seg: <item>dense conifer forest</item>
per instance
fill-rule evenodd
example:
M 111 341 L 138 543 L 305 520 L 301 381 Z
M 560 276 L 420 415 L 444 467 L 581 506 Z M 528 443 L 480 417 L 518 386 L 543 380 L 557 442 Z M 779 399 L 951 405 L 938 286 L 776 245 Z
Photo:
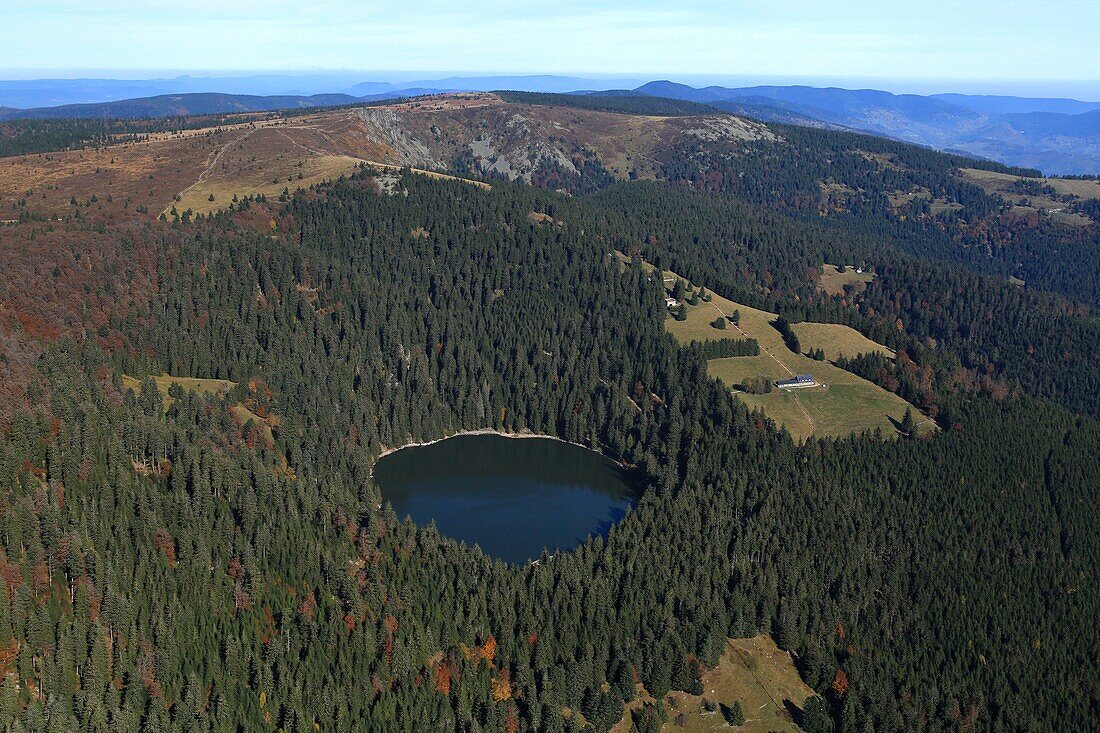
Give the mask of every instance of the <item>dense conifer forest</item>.
M 770 632 L 819 695 L 799 722 L 807 732 L 1089 730 L 1100 720 L 1097 488 L 1100 484 L 1096 301 L 1089 257 L 1038 289 L 1009 285 L 995 258 L 973 257 L 952 238 L 966 218 L 899 222 L 857 202 L 827 217 L 808 209 L 807 167 L 826 164 L 807 153 L 792 168 L 766 158 L 700 178 L 669 163 L 668 182 L 599 183 L 581 197 L 499 182 L 490 190 L 406 173 L 388 194 L 369 171 L 274 203 L 251 198 L 212 218 L 133 224 L 103 231 L 87 219 L 56 224 L 76 241 L 105 241 L 96 251 L 36 272 L 46 292 L 64 294 L 36 351 L 22 319 L 3 315 L 6 384 L 1 452 L 0 729 L 15 731 L 486 731 L 608 731 L 640 683 L 653 695 L 695 689 L 730 637 Z M 545 433 L 586 445 L 638 470 L 645 494 L 621 523 L 575 550 L 517 568 L 394 515 L 371 480 L 371 465 L 382 449 L 477 428 Z M 871 435 L 797 443 L 707 375 L 707 357 L 759 353 L 755 342 L 732 339 L 681 347 L 664 331 L 664 289 L 642 266 L 642 258 L 734 299 L 781 313 L 785 324 L 807 319 L 847 323 L 898 351 L 897 360 L 863 356 L 843 364 L 919 405 L 942 429 L 930 437 Z M 872 262 L 877 277 L 865 290 L 829 297 L 816 287 L 821 263 Z M 829 170 L 880 194 L 893 170 L 837 153 Z M 877 141 L 931 181 L 958 161 L 900 144 Z M 166 400 L 151 377 L 164 374 L 235 382 L 223 396 L 171 387 Z M 1000 203 L 964 187 L 951 191 L 986 216 Z M 1012 245 L 1030 253 L 1042 243 L 1021 239 Z
M 175 131 L 216 125 L 225 122 L 226 116 L 199 118 L 185 118 L 175 117 L 152 120 L 82 119 L 14 119 L 0 122 L 0 158 L 21 155 L 54 152 L 115 144 L 139 139 L 140 135 L 155 132 Z

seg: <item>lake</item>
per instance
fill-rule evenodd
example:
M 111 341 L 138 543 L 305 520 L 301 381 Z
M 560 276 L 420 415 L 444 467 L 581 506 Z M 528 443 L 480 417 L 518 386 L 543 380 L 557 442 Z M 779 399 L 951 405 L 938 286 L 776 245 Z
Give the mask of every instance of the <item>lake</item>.
M 519 564 L 539 557 L 543 550 L 570 550 L 583 543 L 588 535 L 604 534 L 626 514 L 637 495 L 627 475 L 611 460 L 585 448 L 549 438 L 512 438 L 491 434 L 460 435 L 427 445 L 407 447 L 378 459 L 373 475 L 385 500 L 390 502 L 399 518 L 409 517 L 419 526 L 427 526 L 433 519 L 440 533 L 479 547 L 488 555 Z

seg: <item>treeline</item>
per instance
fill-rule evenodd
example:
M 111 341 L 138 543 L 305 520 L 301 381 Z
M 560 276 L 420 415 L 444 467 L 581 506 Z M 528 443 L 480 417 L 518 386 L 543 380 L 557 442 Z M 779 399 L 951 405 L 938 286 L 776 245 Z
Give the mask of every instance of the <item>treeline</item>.
M 33 120 L 0 122 L 0 157 L 5 157 L 65 150 L 105 144 L 110 140 L 110 129 L 100 120 L 67 120 L 55 121 Z
M 760 354 L 759 343 L 753 338 L 739 339 L 724 338 L 722 339 L 694 342 L 693 345 L 701 357 L 705 360 L 742 356 L 755 356 Z

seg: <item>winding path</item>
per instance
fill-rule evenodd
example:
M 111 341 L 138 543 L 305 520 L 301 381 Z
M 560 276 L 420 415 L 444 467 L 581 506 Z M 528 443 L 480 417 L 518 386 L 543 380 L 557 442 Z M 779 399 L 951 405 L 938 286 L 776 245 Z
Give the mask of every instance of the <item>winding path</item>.
M 233 146 L 241 143 L 257 131 L 273 129 L 285 138 L 293 145 L 311 154 L 318 156 L 342 156 L 382 170 L 399 171 L 406 170 L 432 178 L 465 182 L 486 190 L 492 190 L 492 185 L 485 182 L 429 170 L 368 160 L 352 154 L 339 152 L 339 146 L 323 129 L 306 125 L 267 124 L 253 126 L 243 134 L 232 139 L 218 149 L 209 163 L 194 182 L 178 194 L 181 199 L 206 180 L 208 176 L 218 165 L 227 151 Z M 291 129 L 306 130 L 317 133 L 334 146 L 334 150 L 329 151 L 317 149 L 289 135 L 286 131 Z M 172 207 L 175 201 L 163 210 L 166 214 Z
M 816 423 L 799 399 L 797 392 L 792 391 L 791 394 L 793 401 L 805 418 L 810 428 L 810 434 L 816 432 Z M 795 374 L 786 363 L 781 360 L 766 347 L 761 344 L 760 349 L 777 363 L 791 376 Z M 747 333 L 740 328 L 739 324 L 730 321 L 738 332 L 746 338 L 751 338 Z M 712 306 L 716 311 L 724 317 L 727 316 L 718 305 L 711 301 L 707 303 Z

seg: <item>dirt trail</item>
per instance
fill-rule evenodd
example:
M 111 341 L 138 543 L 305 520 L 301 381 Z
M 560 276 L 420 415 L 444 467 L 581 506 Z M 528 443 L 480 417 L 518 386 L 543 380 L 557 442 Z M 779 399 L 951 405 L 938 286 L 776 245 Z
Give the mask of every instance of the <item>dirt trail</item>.
M 809 426 L 811 434 L 816 432 L 816 423 L 812 417 L 801 402 L 797 393 L 792 390 L 792 397 L 795 404 L 806 419 Z M 782 367 L 789 375 L 794 376 L 794 372 L 784 362 L 771 352 L 768 348 L 761 345 L 760 349 Z M 738 324 L 733 323 L 734 327 L 740 334 L 746 338 L 751 338 L 746 332 L 742 330 Z M 717 304 L 710 302 L 709 304 L 724 317 L 727 316 Z
M 308 130 L 320 133 L 326 140 L 336 145 L 324 131 L 312 127 L 297 125 L 266 125 L 253 127 L 242 135 L 236 137 L 219 148 L 209 163 L 194 182 L 178 194 L 181 199 L 198 186 L 205 182 L 209 174 L 216 169 L 226 152 L 260 130 L 274 129 L 296 147 L 317 156 L 342 156 L 356 160 L 366 165 L 386 170 L 398 171 L 405 170 L 432 178 L 465 182 L 485 190 L 492 190 L 492 186 L 484 182 L 429 170 L 368 160 L 357 156 L 314 148 L 298 140 L 287 134 L 286 129 Z M 164 209 L 165 213 L 171 210 L 173 203 Z
M 761 350 L 780 365 L 789 375 L 794 376 L 794 372 L 780 359 L 776 356 L 767 347 L 760 345 Z M 738 324 L 733 323 L 734 327 L 740 334 L 746 338 L 751 338 L 746 332 L 742 330 Z M 712 302 L 708 303 L 724 317 L 727 316 L 718 305 Z
M 816 423 L 802 404 L 797 393 L 797 392 L 792 391 L 793 400 L 808 422 L 810 429 L 810 435 L 816 431 Z
M 192 184 L 178 194 L 181 199 L 196 187 L 203 183 L 207 176 L 218 164 L 224 155 L 233 145 L 241 143 L 259 129 L 264 129 L 257 127 L 234 139 L 221 147 L 214 155 L 211 161 Z M 170 204 L 164 211 L 165 214 L 171 209 L 174 204 Z

